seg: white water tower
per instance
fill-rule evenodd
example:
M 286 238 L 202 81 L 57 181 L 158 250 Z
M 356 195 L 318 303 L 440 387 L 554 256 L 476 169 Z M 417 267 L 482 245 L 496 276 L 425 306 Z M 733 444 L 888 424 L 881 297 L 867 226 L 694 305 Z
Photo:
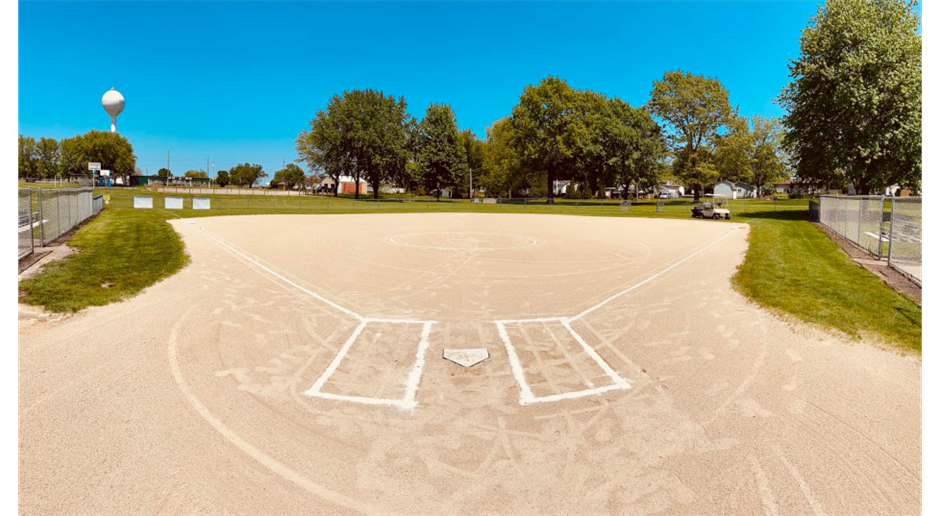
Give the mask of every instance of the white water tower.
M 116 132 L 116 117 L 123 111 L 125 102 L 122 95 L 112 87 L 112 88 L 103 95 L 102 100 L 102 105 L 105 110 L 111 117 L 111 132 Z

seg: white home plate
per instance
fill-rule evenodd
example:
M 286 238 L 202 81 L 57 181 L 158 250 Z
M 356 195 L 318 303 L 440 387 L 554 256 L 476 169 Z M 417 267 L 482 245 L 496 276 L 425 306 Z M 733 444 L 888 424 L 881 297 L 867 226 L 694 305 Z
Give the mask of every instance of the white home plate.
M 443 354 L 443 358 L 451 361 L 465 367 L 470 367 L 479 363 L 488 358 L 489 356 L 488 350 L 483 348 L 475 348 L 471 349 L 444 349 Z

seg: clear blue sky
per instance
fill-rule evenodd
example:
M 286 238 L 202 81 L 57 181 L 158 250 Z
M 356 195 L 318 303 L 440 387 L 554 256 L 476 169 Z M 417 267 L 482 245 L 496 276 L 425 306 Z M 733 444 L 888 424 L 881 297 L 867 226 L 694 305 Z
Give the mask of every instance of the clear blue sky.
M 165 164 L 168 149 L 174 174 L 205 168 L 207 155 L 214 164 L 211 174 L 240 162 L 261 163 L 269 175 L 297 157 L 293 140 L 332 95 L 347 89 L 374 88 L 405 98 L 411 114 L 420 118 L 431 101 L 451 104 L 461 128 L 472 128 L 481 138 L 487 125 L 510 113 L 524 87 L 552 74 L 560 77 L 576 88 L 588 88 L 639 105 L 646 103 L 653 81 L 675 68 L 720 79 L 743 115 L 781 116 L 782 110 L 771 101 L 787 82 L 788 59 L 798 56 L 800 33 L 816 10 L 816 2 L 740 2 L 448 3 L 192 2 L 19 2 L 19 133 L 31 136 L 69 137 L 91 129 L 108 130 L 110 121 L 100 104 L 101 95 L 113 86 L 125 96 L 127 106 L 118 119 L 118 130 L 134 145 L 139 167 L 153 174 Z

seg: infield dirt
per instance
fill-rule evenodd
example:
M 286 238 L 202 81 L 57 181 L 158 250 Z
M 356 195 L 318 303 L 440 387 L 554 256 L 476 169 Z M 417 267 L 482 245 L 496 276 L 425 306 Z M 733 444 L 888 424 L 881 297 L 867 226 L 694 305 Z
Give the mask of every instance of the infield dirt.
M 19 490 L 21 514 L 335 514 L 339 513 L 474 514 L 921 514 L 921 360 L 781 321 L 742 299 L 728 283 L 746 250 L 748 226 L 710 221 L 508 214 L 243 215 L 172 221 L 192 258 L 191 266 L 124 303 L 85 311 L 64 320 L 20 325 L 19 346 Z M 404 400 L 417 373 L 413 410 L 307 395 L 313 384 L 331 395 L 378 400 Z M 487 348 L 490 358 L 468 369 L 441 358 L 443 348 Z M 431 325 L 425 353 L 420 349 L 424 321 Z M 525 403 L 520 378 L 539 401 Z

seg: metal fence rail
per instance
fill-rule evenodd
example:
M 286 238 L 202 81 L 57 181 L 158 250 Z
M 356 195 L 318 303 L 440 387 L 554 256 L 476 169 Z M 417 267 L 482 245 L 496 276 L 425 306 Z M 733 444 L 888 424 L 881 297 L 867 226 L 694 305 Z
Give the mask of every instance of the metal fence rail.
M 18 190 L 18 259 L 22 258 L 32 253 L 34 248 L 33 235 L 32 198 L 30 189 L 24 189 L 22 188 Z

